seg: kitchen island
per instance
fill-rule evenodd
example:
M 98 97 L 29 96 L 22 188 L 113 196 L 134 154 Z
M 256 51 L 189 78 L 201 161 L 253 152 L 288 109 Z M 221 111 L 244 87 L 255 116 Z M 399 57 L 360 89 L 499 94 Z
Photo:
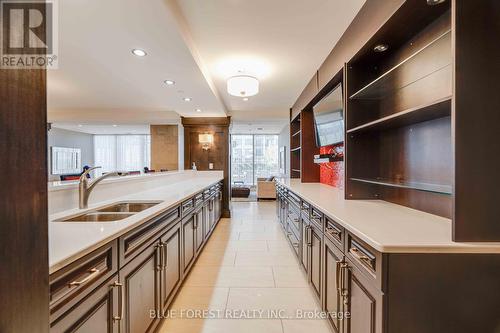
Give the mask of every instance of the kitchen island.
M 160 321 L 161 312 L 166 310 L 185 277 L 220 219 L 222 208 L 222 172 L 202 172 L 184 171 L 155 176 L 152 183 L 149 176 L 109 180 L 108 185 L 103 180 L 103 193 L 96 194 L 88 209 L 66 209 L 50 215 L 49 228 L 50 304 L 51 332 L 65 332 L 82 326 L 96 332 L 152 332 Z M 128 213 L 121 220 L 102 222 L 72 222 L 65 221 L 112 208 L 149 203 L 150 207 L 138 212 Z M 54 201 L 60 200 L 54 210 L 64 207 L 64 198 L 74 196 L 76 190 L 73 184 L 58 184 L 51 189 L 55 194 Z M 118 191 L 112 189 L 116 183 L 120 184 Z M 108 200 L 102 200 L 102 196 L 107 196 Z

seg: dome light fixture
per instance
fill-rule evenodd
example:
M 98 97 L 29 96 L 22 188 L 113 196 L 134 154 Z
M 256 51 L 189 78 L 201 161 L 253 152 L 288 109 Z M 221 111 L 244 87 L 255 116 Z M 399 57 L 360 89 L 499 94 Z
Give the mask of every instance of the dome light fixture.
M 246 75 L 239 75 L 231 77 L 227 80 L 227 91 L 230 95 L 240 97 L 246 97 L 253 96 L 259 93 L 259 83 L 258 79 L 252 76 Z

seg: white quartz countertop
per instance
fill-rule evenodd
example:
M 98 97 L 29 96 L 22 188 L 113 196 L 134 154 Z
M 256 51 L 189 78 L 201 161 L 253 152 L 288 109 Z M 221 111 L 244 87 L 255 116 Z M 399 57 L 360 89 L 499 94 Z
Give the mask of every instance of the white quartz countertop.
M 331 186 L 318 183 L 303 183 L 295 179 L 282 178 L 276 180 L 281 184 L 304 199 L 380 252 L 393 253 L 500 253 L 500 243 L 464 243 L 452 241 L 452 224 L 451 220 L 402 206 L 379 200 L 345 200 L 343 191 Z
M 207 187 L 223 179 L 221 176 L 215 176 L 192 177 L 167 185 L 136 193 L 130 194 L 89 205 L 89 208 L 84 210 L 74 209 L 63 211 L 49 216 L 49 272 L 53 273 L 67 264 L 89 253 L 110 241 L 115 239 L 143 223 L 158 215 Z M 160 201 L 162 202 L 148 209 L 121 220 L 113 222 L 54 222 L 64 217 L 86 212 L 96 208 L 124 200 L 143 201 Z

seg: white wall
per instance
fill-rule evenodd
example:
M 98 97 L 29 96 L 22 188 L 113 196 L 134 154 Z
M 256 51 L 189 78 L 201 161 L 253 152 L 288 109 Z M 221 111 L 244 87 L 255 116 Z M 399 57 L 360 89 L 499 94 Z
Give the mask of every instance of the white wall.
M 52 127 L 52 128 L 48 133 L 48 160 L 49 180 L 59 180 L 59 176 L 50 175 L 51 169 L 51 147 L 56 146 L 54 147 L 81 148 L 82 157 L 81 161 L 82 163 L 81 168 L 85 165 L 94 166 L 94 154 L 93 135 L 85 133 L 78 132 L 62 129 Z
M 282 176 L 290 177 L 290 158 L 289 153 L 290 155 L 290 125 L 288 122 L 287 124 L 282 130 L 279 135 L 278 142 L 278 144 L 280 148 L 284 146 L 285 146 L 285 158 L 286 174 Z

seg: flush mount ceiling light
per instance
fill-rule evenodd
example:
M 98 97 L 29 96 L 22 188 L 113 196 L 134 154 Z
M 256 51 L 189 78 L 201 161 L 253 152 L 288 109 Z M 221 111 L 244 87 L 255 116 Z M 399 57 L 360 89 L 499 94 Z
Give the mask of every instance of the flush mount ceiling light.
M 444 2 L 447 0 L 427 0 L 427 4 L 431 6 L 439 4 Z
M 166 80 L 163 82 L 167 85 L 174 85 L 175 83 L 175 81 L 171 80 Z
M 118 127 L 119 126 L 115 124 L 111 125 L 114 127 Z
M 250 98 L 247 97 L 243 98 L 243 102 L 244 100 L 245 102 L 249 100 L 249 99 Z
M 135 56 L 142 57 L 146 56 L 147 54 L 144 50 L 140 49 L 132 49 L 132 52 Z
M 386 44 L 379 44 L 377 45 L 372 49 L 376 52 L 383 52 L 387 50 L 388 49 L 388 45 Z
M 195 111 L 199 113 L 203 111 L 202 110 L 198 108 L 195 110 Z
M 240 97 L 251 96 L 258 94 L 259 90 L 259 82 L 257 78 L 251 76 L 245 75 L 239 75 L 231 77 L 227 80 L 227 92 L 231 95 Z
M 190 102 L 192 99 L 188 97 L 186 97 L 182 99 L 186 102 Z

